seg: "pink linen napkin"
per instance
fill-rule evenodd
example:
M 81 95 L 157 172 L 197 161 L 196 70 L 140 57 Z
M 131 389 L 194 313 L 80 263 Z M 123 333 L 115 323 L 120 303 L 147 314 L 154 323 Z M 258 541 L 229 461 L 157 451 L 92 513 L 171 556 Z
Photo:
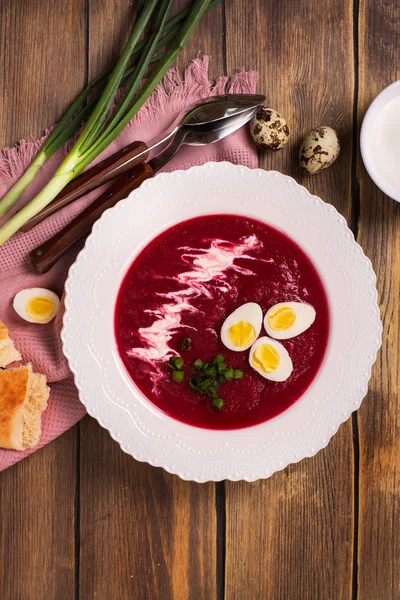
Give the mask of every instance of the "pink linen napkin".
M 17 462 L 54 439 L 73 425 L 86 413 L 79 399 L 67 362 L 62 352 L 60 333 L 62 325 L 62 309 L 53 322 L 47 325 L 29 324 L 19 318 L 12 308 L 12 301 L 16 293 L 24 288 L 37 287 L 49 288 L 62 297 L 64 285 L 69 268 L 83 244 L 71 250 L 48 274 L 40 275 L 34 270 L 28 256 L 29 252 L 62 228 L 102 191 L 98 190 L 56 214 L 27 234 L 17 234 L 0 249 L 0 319 L 8 326 L 10 335 L 23 356 L 23 363 L 31 362 L 35 371 L 45 373 L 51 388 L 50 401 L 42 420 L 42 435 L 39 443 L 34 449 L 23 452 L 0 450 L 0 471 Z M 230 78 L 222 77 L 212 84 L 208 79 L 209 56 L 193 60 L 186 69 L 183 81 L 176 69 L 171 69 L 145 105 L 120 135 L 95 162 L 99 161 L 135 140 L 147 142 L 163 133 L 179 115 L 195 102 L 210 95 L 226 93 L 254 93 L 258 75 L 254 71 L 237 73 Z M 203 147 L 184 147 L 164 170 L 184 169 L 211 161 L 228 161 L 253 168 L 257 167 L 257 156 L 245 127 L 216 144 Z M 4 195 L 11 185 L 23 172 L 45 139 L 33 141 L 22 140 L 16 147 L 4 149 L 0 154 L 0 198 Z M 49 179 L 70 147 L 69 143 L 49 160 L 23 195 L 13 213 L 35 195 Z

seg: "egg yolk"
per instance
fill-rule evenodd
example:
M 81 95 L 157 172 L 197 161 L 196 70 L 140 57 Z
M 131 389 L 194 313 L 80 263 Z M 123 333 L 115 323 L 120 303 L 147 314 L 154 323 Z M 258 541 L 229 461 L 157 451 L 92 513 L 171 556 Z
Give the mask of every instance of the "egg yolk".
M 279 354 L 275 347 L 269 344 L 260 344 L 255 350 L 252 356 L 252 360 L 253 366 L 257 368 L 266 373 L 270 373 L 274 371 L 278 368 L 280 361 Z
M 273 330 L 287 330 L 293 326 L 296 320 L 296 315 L 292 308 L 287 306 L 283 306 L 278 308 L 269 315 L 268 320 L 269 327 Z
M 30 319 L 40 322 L 48 320 L 53 315 L 55 307 L 53 302 L 51 299 L 44 297 L 37 297 L 30 299 L 26 307 L 26 312 Z
M 250 345 L 254 340 L 256 336 L 254 327 L 250 323 L 243 321 L 239 321 L 241 322 L 236 323 L 230 327 L 228 334 L 230 342 L 236 347 L 240 348 L 244 348 Z

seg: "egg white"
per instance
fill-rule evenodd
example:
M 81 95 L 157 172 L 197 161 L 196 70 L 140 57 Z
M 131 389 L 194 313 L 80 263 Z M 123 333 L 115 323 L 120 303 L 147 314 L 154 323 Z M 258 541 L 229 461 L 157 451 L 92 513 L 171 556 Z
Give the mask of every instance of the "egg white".
M 249 365 L 264 378 L 272 381 L 279 382 L 285 381 L 291 374 L 293 370 L 293 366 L 292 361 L 285 347 L 279 342 L 267 336 L 262 336 L 255 341 L 250 349 L 249 358 Z M 252 358 L 255 351 L 260 344 L 269 344 L 278 352 L 280 360 L 279 364 L 276 370 L 270 373 L 265 372 L 252 363 Z
M 227 348 L 233 351 L 245 351 L 251 346 L 254 341 L 243 347 L 234 346 L 229 338 L 229 331 L 232 326 L 242 321 L 246 322 L 251 324 L 255 331 L 255 340 L 260 333 L 262 325 L 262 320 L 263 316 L 261 307 L 256 303 L 250 302 L 242 305 L 230 314 L 225 320 L 221 328 L 221 341 Z
M 19 291 L 14 298 L 13 305 L 14 309 L 19 316 L 27 322 L 39 324 L 47 324 L 55 317 L 58 312 L 60 304 L 60 301 L 57 295 L 53 292 L 44 288 L 30 288 Z M 48 299 L 53 303 L 54 309 L 51 315 L 46 320 L 37 320 L 32 318 L 28 315 L 27 308 L 28 305 L 31 300 L 38 297 Z
M 268 310 L 264 318 L 264 328 L 268 335 L 276 339 L 289 339 L 298 336 L 309 328 L 314 322 L 316 315 L 314 307 L 307 303 L 295 302 L 282 302 L 274 305 Z M 268 321 L 269 317 L 275 310 L 281 307 L 288 307 L 292 309 L 296 317 L 294 324 L 289 328 L 285 330 L 278 330 L 270 328 Z

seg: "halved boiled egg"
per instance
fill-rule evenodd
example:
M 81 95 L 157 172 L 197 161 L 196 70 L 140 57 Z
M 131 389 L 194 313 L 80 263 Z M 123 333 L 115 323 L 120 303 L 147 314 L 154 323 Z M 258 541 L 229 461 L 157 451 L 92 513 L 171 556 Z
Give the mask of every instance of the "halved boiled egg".
M 57 295 L 52 291 L 42 288 L 31 288 L 22 290 L 16 294 L 13 302 L 13 306 L 18 315 L 23 319 L 32 323 L 45 324 L 51 321 L 56 315 L 59 309 L 60 301 Z
M 257 338 L 261 330 L 262 322 L 262 309 L 258 304 L 250 302 L 240 306 L 227 317 L 222 326 L 221 331 L 221 339 L 224 345 L 231 350 L 236 351 L 243 351 L 249 348 Z
M 285 347 L 279 342 L 266 336 L 263 336 L 256 340 L 252 346 L 250 351 L 249 360 L 250 366 L 255 370 L 263 377 L 269 380 L 277 382 L 285 381 L 291 375 L 293 368 L 292 361 Z
M 311 326 L 315 319 L 316 311 L 310 304 L 298 302 L 277 303 L 268 310 L 264 318 L 264 327 L 268 335 L 277 339 L 287 339 L 292 338 L 304 332 Z

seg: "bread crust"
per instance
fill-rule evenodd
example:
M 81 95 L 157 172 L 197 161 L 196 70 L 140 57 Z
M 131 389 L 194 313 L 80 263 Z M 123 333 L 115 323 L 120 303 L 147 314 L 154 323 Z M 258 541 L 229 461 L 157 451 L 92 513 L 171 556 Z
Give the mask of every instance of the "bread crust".
M 23 417 L 23 406 L 27 396 L 31 368 L 28 366 L 15 369 L 0 371 L 0 447 L 8 449 L 22 450 L 22 436 L 24 420 Z

